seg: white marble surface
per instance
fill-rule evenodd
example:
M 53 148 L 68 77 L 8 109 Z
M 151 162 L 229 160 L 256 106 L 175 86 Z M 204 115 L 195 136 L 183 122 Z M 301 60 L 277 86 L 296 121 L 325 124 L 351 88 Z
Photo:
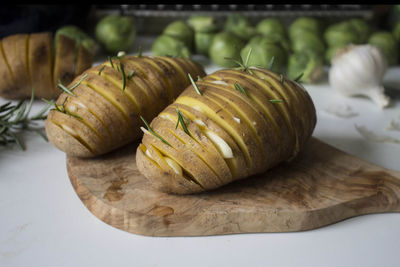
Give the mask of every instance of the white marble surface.
M 400 247 L 400 214 L 396 213 L 366 215 L 349 219 L 335 224 L 311 231 L 292 233 L 276 233 L 246 234 L 203 237 L 180 237 L 170 238 L 148 237 L 127 233 L 112 227 L 99 220 L 88 211 L 77 196 L 71 185 L 66 172 L 65 155 L 37 135 L 29 133 L 25 135 L 27 150 L 22 152 L 16 147 L 0 147 L 0 266 L 230 266 L 383 266 L 399 266 L 398 248 Z M 372 142 L 363 138 L 355 128 L 355 124 L 364 126 L 378 134 L 400 139 L 400 132 L 386 130 L 392 119 L 400 121 L 400 68 L 390 68 L 385 77 L 385 83 L 394 99 L 392 106 L 382 111 L 374 104 L 366 98 L 344 98 L 333 91 L 329 86 L 326 79 L 318 85 L 304 85 L 316 104 L 318 120 L 314 136 L 344 151 L 386 168 L 400 170 L 400 144 Z M 333 105 L 346 105 L 359 115 L 349 118 L 341 118 L 326 112 L 325 109 Z M 217 68 L 203 61 L 209 73 Z M 36 101 L 33 112 L 44 104 L 40 101 Z M 0 98 L 0 104 L 7 101 Z

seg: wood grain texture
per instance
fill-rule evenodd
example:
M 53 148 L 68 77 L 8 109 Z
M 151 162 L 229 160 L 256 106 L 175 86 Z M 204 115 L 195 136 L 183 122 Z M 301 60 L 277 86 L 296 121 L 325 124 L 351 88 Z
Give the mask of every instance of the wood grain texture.
M 86 159 L 67 157 L 67 167 L 71 182 L 81 200 L 92 213 L 107 224 L 131 233 L 150 236 L 201 236 L 239 233 L 274 232 L 288 232 L 308 230 L 328 225 L 352 217 L 371 213 L 400 212 L 400 172 L 387 170 L 364 161 L 334 148 L 316 139 L 312 138 L 296 159 L 289 163 L 284 163 L 262 175 L 234 182 L 216 190 L 199 194 L 181 196 L 162 193 L 154 190 L 146 179 L 137 169 L 135 159 L 136 144 L 132 144 L 98 158 Z

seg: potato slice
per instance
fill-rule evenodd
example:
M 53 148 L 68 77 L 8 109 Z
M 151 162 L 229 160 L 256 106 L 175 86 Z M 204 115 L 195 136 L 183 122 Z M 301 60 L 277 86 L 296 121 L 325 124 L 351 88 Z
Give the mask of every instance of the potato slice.
M 54 92 L 53 77 L 52 73 L 53 68 L 52 49 L 52 35 L 48 31 L 43 33 L 35 33 L 30 35 L 29 40 L 29 47 L 28 62 L 32 84 L 32 86 L 34 89 L 38 98 L 46 98 Z
M 0 77 L 1 81 L 0 86 L 0 95 L 5 98 L 10 99 L 14 99 L 25 98 L 26 96 L 25 91 L 18 87 L 17 87 L 15 82 L 14 81 L 14 75 L 12 72 L 6 56 L 4 52 L 3 43 L 4 42 L 0 41 L 0 48 L 1 52 L 0 59 Z
M 94 58 L 94 54 L 89 51 L 82 45 L 80 45 L 77 52 L 75 66 L 75 76 L 77 76 L 84 72 L 85 70 L 89 69 L 92 65 Z
M 57 87 L 59 82 L 66 86 L 70 84 L 75 77 L 75 44 L 76 44 L 74 40 L 65 36 L 66 35 L 60 35 L 58 39 L 58 43 L 56 45 L 55 57 L 54 62 L 54 68 L 53 72 L 55 93 L 57 97 L 62 91 Z
M 14 87 L 18 89 L 13 93 L 16 95 L 13 97 L 19 99 L 24 98 L 30 98 L 32 91 L 31 81 L 28 69 L 28 61 L 27 63 L 28 55 L 28 44 L 29 36 L 26 34 L 16 34 L 4 38 L 2 42 L 3 46 L 4 54 L 7 59 L 8 64 L 13 78 Z

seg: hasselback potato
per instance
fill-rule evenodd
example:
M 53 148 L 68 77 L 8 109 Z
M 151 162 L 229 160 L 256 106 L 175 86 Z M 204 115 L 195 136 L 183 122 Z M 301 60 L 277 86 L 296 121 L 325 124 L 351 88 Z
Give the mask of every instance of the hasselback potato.
M 192 61 L 180 58 L 164 57 L 151 57 L 138 55 L 134 56 L 113 57 L 106 61 L 85 71 L 74 79 L 67 89 L 71 89 L 71 94 L 64 92 L 58 98 L 54 108 L 49 111 L 45 126 L 47 135 L 52 144 L 69 155 L 80 157 L 93 157 L 103 154 L 140 138 L 142 134 L 140 127 L 143 123 L 140 117 L 150 121 L 164 108 L 174 100 L 190 83 L 188 73 L 194 77 L 203 77 L 205 73 L 202 67 Z
M 36 98 L 56 98 L 62 91 L 57 87 L 58 83 L 67 84 L 71 82 L 75 76 L 80 74 L 86 69 L 92 66 L 93 60 L 93 54 L 81 45 L 77 47 L 76 42 L 72 39 L 62 35 L 57 39 L 56 49 L 53 44 L 53 35 L 49 32 L 41 32 L 43 33 L 21 34 L 16 34 L 5 37 L 0 42 L 0 48 L 1 52 L 0 59 L 0 96 L 9 99 L 19 99 L 30 98 L 33 90 L 35 94 Z
M 291 159 L 302 149 L 312 133 L 316 123 L 316 114 L 314 105 L 309 95 L 300 84 L 266 69 L 252 68 L 250 69 L 231 69 L 219 70 L 192 83 L 178 98 L 151 121 L 147 128 L 141 128 L 145 133 L 136 153 L 136 160 L 139 171 L 150 180 L 154 187 L 168 193 L 186 194 L 215 189 L 230 182 L 264 172 L 283 161 Z

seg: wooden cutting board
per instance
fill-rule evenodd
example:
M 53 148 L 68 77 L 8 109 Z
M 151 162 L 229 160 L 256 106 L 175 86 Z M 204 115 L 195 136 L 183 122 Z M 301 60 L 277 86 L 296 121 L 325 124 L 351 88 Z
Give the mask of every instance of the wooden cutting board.
M 155 191 L 137 169 L 135 159 L 136 143 L 95 159 L 84 159 L 67 157 L 67 168 L 71 182 L 81 200 L 92 213 L 107 224 L 132 233 L 151 236 L 198 236 L 243 233 L 268 232 L 287 232 L 313 229 L 327 225 L 352 217 L 365 214 L 400 211 L 400 172 L 392 171 L 373 165 L 330 146 L 312 137 L 302 153 L 290 163 L 284 163 L 262 175 L 235 182 L 211 192 L 185 196 L 171 195 Z

